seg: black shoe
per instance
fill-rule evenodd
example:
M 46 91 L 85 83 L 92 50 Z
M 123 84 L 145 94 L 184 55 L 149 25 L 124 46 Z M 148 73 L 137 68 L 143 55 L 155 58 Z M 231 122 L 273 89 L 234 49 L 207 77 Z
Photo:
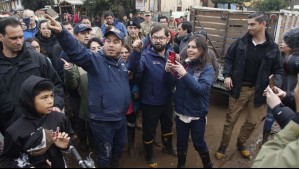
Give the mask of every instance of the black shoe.
M 169 154 L 175 157 L 177 157 L 177 149 L 175 148 L 168 148 L 162 147 L 162 152 Z

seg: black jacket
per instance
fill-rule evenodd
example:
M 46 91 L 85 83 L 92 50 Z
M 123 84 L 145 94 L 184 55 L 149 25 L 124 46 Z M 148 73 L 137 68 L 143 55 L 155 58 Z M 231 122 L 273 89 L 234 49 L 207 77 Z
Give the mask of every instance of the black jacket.
M 0 54 L 0 79 L 4 84 L 5 92 L 5 96 L 1 93 L 0 98 L 5 97 L 10 98 L 12 103 L 15 108 L 12 114 L 7 113 L 3 114 L 5 112 L 0 105 L 1 119 L 5 118 L 7 123 L 3 125 L 4 130 L 12 123 L 18 118 L 20 117 L 21 113 L 19 102 L 20 86 L 30 75 L 34 75 L 42 77 L 49 79 L 54 83 L 55 87 L 55 101 L 54 106 L 59 107 L 61 110 L 64 106 L 64 95 L 62 83 L 56 72 L 53 68 L 51 64 L 46 58 L 46 57 L 39 53 L 24 45 L 22 50 L 17 57 L 12 60 L 5 57 L 2 52 Z M 0 52 L 2 49 L 2 42 L 0 45 Z
M 257 107 L 262 105 L 266 103 L 266 97 L 262 96 L 264 89 L 269 85 L 269 76 L 274 73 L 276 80 L 275 84 L 279 87 L 282 83 L 283 64 L 283 60 L 279 50 L 278 46 L 273 40 L 267 32 L 266 33 L 267 42 L 268 44 L 265 50 L 266 55 L 263 57 L 262 62 L 260 66 L 256 81 L 255 88 L 254 105 Z M 249 41 L 253 37 L 248 33 L 241 38 L 235 41 L 229 48 L 226 54 L 225 59 L 223 75 L 225 77 L 232 77 L 233 87 L 230 94 L 233 98 L 238 99 L 240 95 L 241 84 L 242 84 L 244 73 L 246 57 L 246 53 L 249 52 L 247 47 Z
M 38 156 L 32 156 L 24 150 L 24 146 L 26 142 L 30 137 L 33 132 L 34 132 L 40 127 L 51 130 L 56 131 L 56 128 L 59 127 L 61 132 L 65 132 L 72 136 L 74 134 L 72 129 L 70 123 L 63 113 L 57 112 L 52 112 L 46 115 L 42 116 L 37 113 L 35 109 L 32 94 L 33 89 L 39 82 L 47 80 L 37 76 L 30 76 L 24 83 L 20 92 L 20 102 L 22 106 L 22 117 L 16 121 L 6 130 L 4 140 L 4 145 L 3 152 L 0 157 L 0 168 L 5 167 L 23 167 L 14 160 L 18 159 L 20 160 L 28 155 L 29 159 L 29 162 L 36 167 L 43 167 L 46 159 L 48 159 L 52 164 L 52 168 L 64 168 L 64 162 L 62 154 L 59 148 L 52 144 L 50 148 L 42 155 Z

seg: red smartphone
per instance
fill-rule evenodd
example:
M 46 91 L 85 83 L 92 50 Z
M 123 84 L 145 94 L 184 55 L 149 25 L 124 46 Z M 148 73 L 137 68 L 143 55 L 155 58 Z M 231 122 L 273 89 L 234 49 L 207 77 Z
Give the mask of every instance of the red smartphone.
M 176 64 L 176 58 L 175 60 L 176 56 L 175 57 L 176 53 L 173 51 L 169 51 L 169 54 L 168 59 L 174 64 Z

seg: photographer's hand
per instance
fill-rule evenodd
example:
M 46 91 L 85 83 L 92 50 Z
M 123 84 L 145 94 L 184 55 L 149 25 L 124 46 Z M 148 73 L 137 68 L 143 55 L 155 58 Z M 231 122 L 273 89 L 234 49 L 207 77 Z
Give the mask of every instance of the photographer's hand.
M 276 106 L 281 103 L 281 102 L 280 98 L 276 95 L 270 87 L 269 85 L 264 91 L 264 95 L 266 96 L 266 100 L 269 107 L 272 109 Z

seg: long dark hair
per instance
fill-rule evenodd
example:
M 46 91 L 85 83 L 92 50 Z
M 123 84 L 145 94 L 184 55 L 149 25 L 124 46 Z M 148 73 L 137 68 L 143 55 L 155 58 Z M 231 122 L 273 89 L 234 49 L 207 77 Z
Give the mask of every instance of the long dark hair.
M 209 61 L 208 52 L 208 47 L 206 43 L 206 38 L 205 40 L 204 36 L 194 36 L 189 39 L 188 44 L 192 41 L 196 41 L 195 42 L 197 49 L 201 51 L 201 56 L 200 54 L 198 65 L 195 66 L 195 70 L 202 70 L 204 66 L 207 62 L 211 62 Z M 182 65 L 186 65 L 187 64 L 186 60 L 188 57 L 187 50 L 181 57 L 181 63 Z

